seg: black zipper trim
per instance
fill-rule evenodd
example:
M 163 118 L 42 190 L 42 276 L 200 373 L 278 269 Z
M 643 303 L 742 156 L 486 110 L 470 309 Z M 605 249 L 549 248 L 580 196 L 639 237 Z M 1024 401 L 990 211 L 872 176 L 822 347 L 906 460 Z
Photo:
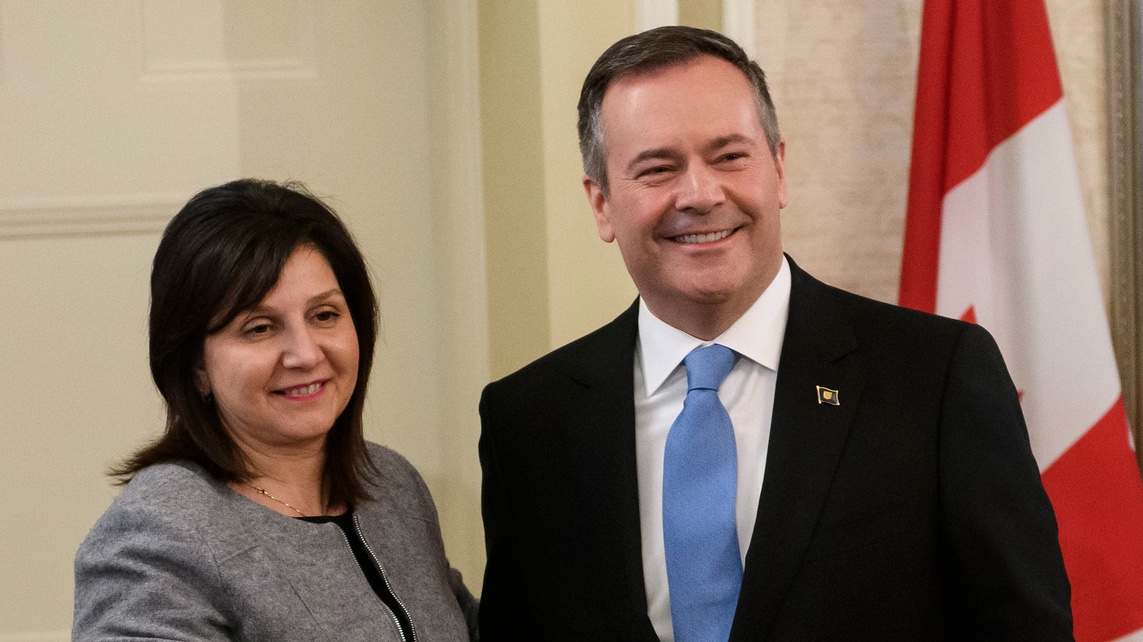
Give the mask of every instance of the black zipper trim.
M 358 515 L 354 513 L 352 517 L 356 534 L 371 557 L 388 593 L 396 607 L 383 599 L 382 600 L 388 607 L 393 618 L 396 623 L 403 642 L 417 642 L 416 628 L 404 604 L 394 591 L 381 564 L 374 551 L 364 536 L 359 523 Z M 411 640 L 406 637 L 402 623 L 402 619 L 407 623 Z

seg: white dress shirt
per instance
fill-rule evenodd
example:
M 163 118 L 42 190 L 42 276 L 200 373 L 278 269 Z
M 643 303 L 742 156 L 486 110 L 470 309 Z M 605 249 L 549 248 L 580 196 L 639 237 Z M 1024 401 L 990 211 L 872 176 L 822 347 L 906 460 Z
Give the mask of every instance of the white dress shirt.
M 719 343 L 741 355 L 719 390 L 719 397 L 731 417 L 737 448 L 736 516 L 740 552 L 744 562 L 756 520 L 769 439 L 777 370 L 787 320 L 791 282 L 789 265 L 784 257 L 778 274 L 752 307 L 727 330 L 712 341 L 702 341 L 655 318 L 640 299 L 634 373 L 635 388 L 636 450 L 643 566 L 650 619 L 661 641 L 673 642 L 673 638 L 663 534 L 662 505 L 663 464 L 667 434 L 682 409 L 688 386 L 682 359 L 696 347 Z

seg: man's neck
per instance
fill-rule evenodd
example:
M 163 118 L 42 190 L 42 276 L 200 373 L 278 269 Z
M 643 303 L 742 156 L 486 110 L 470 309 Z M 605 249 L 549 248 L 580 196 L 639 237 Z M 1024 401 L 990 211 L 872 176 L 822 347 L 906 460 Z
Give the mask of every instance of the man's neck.
M 770 286 L 782 268 L 786 258 L 779 254 L 773 266 L 746 283 L 742 290 L 731 292 L 723 296 L 712 296 L 710 300 L 703 300 L 681 297 L 676 294 L 660 297 L 640 291 L 641 296 L 648 309 L 655 317 L 671 326 L 703 341 L 713 340 L 732 326 L 748 311 Z
M 749 308 L 749 304 L 740 309 L 714 305 L 710 306 L 697 306 L 691 309 L 670 308 L 663 310 L 657 309 L 648 300 L 647 305 L 652 314 L 665 323 L 692 336 L 705 341 L 712 340 L 720 335 L 733 325 Z

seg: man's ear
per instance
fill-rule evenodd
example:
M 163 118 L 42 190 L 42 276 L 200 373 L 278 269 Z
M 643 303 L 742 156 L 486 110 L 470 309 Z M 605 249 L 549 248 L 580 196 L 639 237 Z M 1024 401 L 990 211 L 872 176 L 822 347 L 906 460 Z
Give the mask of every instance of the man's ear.
M 581 179 L 596 221 L 598 234 L 603 241 L 609 243 L 613 242 L 615 238 L 610 222 L 608 197 L 599 185 L 586 175 Z
M 775 161 L 778 183 L 778 193 L 779 209 L 785 208 L 788 203 L 788 195 L 784 165 L 785 138 L 779 140 L 779 143 L 775 155 Z

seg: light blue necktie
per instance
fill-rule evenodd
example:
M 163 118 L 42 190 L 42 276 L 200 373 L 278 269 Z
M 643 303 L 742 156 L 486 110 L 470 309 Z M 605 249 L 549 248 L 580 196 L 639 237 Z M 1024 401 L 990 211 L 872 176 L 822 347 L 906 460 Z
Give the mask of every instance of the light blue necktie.
M 737 355 L 725 346 L 715 344 L 694 350 L 684 358 L 688 382 L 688 391 L 682 411 L 670 429 L 665 449 L 663 481 L 663 527 L 671 614 L 676 642 L 720 642 L 728 639 L 741 586 L 743 571 L 737 534 L 735 506 L 737 473 L 736 445 L 731 420 L 717 393 L 723 381 L 734 365 Z

